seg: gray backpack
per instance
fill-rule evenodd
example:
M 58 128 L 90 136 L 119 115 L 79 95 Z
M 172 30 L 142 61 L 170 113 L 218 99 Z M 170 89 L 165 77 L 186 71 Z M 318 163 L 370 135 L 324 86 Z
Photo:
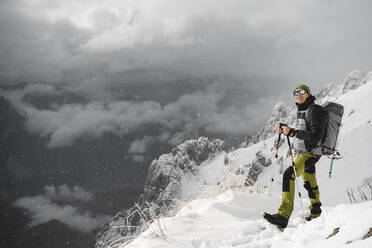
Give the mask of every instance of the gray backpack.
M 325 127 L 323 138 L 321 143 L 322 147 L 322 154 L 325 155 L 331 155 L 335 153 L 337 144 L 337 141 L 341 125 L 342 117 L 344 112 L 344 108 L 342 105 L 332 102 L 326 102 L 321 106 L 325 113 L 326 118 L 326 122 Z

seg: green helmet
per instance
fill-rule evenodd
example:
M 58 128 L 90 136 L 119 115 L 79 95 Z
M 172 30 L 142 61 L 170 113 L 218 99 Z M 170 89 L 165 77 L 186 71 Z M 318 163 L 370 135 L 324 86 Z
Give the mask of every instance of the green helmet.
M 307 92 L 310 97 L 311 93 L 310 89 L 307 85 L 301 84 L 299 86 L 298 84 L 294 90 L 295 91 L 298 89 L 302 88 L 303 89 Z

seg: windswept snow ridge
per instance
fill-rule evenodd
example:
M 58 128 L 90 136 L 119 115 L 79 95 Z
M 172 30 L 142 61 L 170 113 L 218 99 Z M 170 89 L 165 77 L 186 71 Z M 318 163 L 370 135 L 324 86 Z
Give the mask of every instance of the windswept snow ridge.
M 310 222 L 305 222 L 300 214 L 296 213 L 291 219 L 289 225 L 283 232 L 274 226 L 269 224 L 262 219 L 260 209 L 275 211 L 275 205 L 279 204 L 280 200 L 279 196 L 271 197 L 263 193 L 244 191 L 229 190 L 212 199 L 201 199 L 191 202 L 180 210 L 178 214 L 171 218 L 165 218 L 161 220 L 164 227 L 163 236 L 156 236 L 157 227 L 153 225 L 125 248 L 147 248 L 151 247 L 174 248 L 202 248 L 229 247 L 244 248 L 263 247 L 281 248 L 285 247 L 308 248 L 327 247 L 331 248 L 350 247 L 372 247 L 372 238 L 365 238 L 372 225 L 372 201 L 355 204 L 342 204 L 332 208 L 325 207 L 322 216 Z M 339 232 L 330 237 L 336 228 Z

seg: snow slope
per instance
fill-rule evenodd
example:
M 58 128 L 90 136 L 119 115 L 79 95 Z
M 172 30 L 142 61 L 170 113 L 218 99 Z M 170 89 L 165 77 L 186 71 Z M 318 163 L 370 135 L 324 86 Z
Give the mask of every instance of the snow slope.
M 275 213 L 280 203 L 282 172 L 290 163 L 286 142 L 281 146 L 279 152 L 280 159 L 273 159 L 273 145 L 276 141 L 277 137 L 270 138 L 245 148 L 238 149 L 228 154 L 222 153 L 210 161 L 205 162 L 201 165 L 198 177 L 183 178 L 183 188 L 182 192 L 185 203 L 175 216 L 160 219 L 156 221 L 144 232 L 129 244 L 121 244 L 121 247 L 140 248 L 162 247 L 305 247 L 372 247 L 372 238 L 362 239 L 366 234 L 372 230 L 372 201 L 350 204 L 349 198 L 346 192 L 350 188 L 355 190 L 366 180 L 372 181 L 372 160 L 370 156 L 372 135 L 372 80 L 356 89 L 349 91 L 342 95 L 329 99 L 344 105 L 345 111 L 340 137 L 339 150 L 343 158 L 334 162 L 334 168 L 332 178 L 328 177 L 330 161 L 327 157 L 322 157 L 317 166 L 317 176 L 323 207 L 323 213 L 321 217 L 307 223 L 303 222 L 302 213 L 298 198 L 296 199 L 294 212 L 289 223 L 289 227 L 282 232 L 275 227 L 266 223 L 261 216 L 262 211 Z M 248 187 L 242 187 L 246 178 L 235 173 L 238 168 L 244 170 L 247 161 L 252 161 L 258 151 L 270 158 L 274 162 L 268 167 L 264 168 L 255 185 Z M 301 178 L 299 183 L 303 198 L 303 205 L 307 207 L 309 201 Z M 338 227 L 340 232 L 327 239 L 326 238 Z M 224 160 L 227 155 L 229 163 L 224 165 Z M 119 246 L 112 242 L 111 247 Z M 274 178 L 273 184 L 270 178 Z
M 213 247 L 275 247 L 279 248 L 288 247 L 305 248 L 316 247 L 372 247 L 372 238 L 362 240 L 372 226 L 372 201 L 355 204 L 342 204 L 332 208 L 326 207 L 321 217 L 305 224 L 302 217 L 296 212 L 292 218 L 289 225 L 283 232 L 263 220 L 260 214 L 260 210 L 275 211 L 280 199 L 256 192 L 243 192 L 228 190 L 214 198 L 195 200 L 180 210 L 178 214 L 171 218 L 164 218 L 160 220 L 163 227 L 163 235 L 160 235 L 159 226 L 154 224 L 135 240 L 125 247 L 157 247 L 161 248 L 188 247 L 193 248 L 198 247 L 202 248 Z M 327 239 L 335 228 L 340 228 L 338 234 Z

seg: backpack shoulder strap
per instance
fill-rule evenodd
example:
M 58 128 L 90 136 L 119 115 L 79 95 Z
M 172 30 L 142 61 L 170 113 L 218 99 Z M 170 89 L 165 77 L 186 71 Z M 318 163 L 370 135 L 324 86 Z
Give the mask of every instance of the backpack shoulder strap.
M 309 111 L 314 109 L 316 108 L 320 108 L 322 110 L 324 109 L 319 105 L 315 103 L 310 104 L 309 106 L 305 111 L 305 120 L 308 120 L 309 112 Z

